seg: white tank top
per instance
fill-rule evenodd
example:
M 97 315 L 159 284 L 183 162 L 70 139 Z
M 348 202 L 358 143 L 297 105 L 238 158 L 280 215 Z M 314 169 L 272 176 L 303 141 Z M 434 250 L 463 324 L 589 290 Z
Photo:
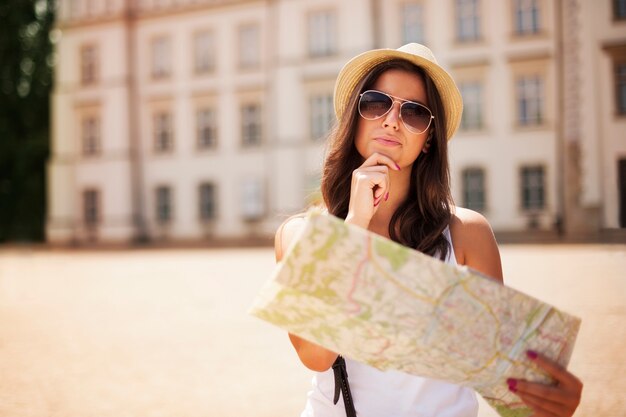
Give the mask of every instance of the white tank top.
M 348 380 L 355 407 L 357 417 L 476 417 L 478 412 L 478 403 L 474 391 L 468 388 L 433 379 L 419 377 L 396 371 L 381 371 L 368 365 L 345 358 Z M 334 388 L 334 376 L 332 368 L 324 372 L 315 373 L 312 383 L 312 389 L 308 394 L 308 399 L 301 417 L 346 417 L 342 394 L 337 404 L 333 404 Z M 451 244 L 446 262 L 456 265 L 456 258 Z M 452 242 L 449 229 L 445 228 L 444 235 L 448 241 Z

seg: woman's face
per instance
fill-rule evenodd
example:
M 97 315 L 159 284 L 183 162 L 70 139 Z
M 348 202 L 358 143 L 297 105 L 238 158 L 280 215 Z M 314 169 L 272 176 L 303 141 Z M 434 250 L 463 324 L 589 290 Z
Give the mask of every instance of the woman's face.
M 374 120 L 368 120 L 358 116 L 355 144 L 357 150 L 362 157 L 366 159 L 375 152 L 383 154 L 391 158 L 402 168 L 412 165 L 419 155 L 423 148 L 432 124 L 425 132 L 417 134 L 408 130 L 400 118 L 400 101 L 396 101 L 390 111 L 384 116 Z M 370 89 L 377 90 L 402 99 L 416 102 L 429 107 L 424 83 L 421 77 L 417 74 L 400 69 L 390 69 L 382 73 Z

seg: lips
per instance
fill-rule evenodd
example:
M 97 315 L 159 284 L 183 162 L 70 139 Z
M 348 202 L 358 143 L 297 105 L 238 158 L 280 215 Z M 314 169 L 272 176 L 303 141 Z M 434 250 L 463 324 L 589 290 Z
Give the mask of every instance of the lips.
M 387 146 L 399 146 L 400 142 L 394 139 L 387 137 L 376 137 L 374 140 L 378 143 Z

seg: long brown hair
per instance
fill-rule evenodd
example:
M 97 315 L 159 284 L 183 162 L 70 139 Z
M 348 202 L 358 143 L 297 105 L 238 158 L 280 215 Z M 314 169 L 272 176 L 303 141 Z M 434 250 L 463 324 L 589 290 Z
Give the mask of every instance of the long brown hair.
M 441 99 L 433 82 L 422 69 L 407 61 L 397 59 L 385 62 L 373 68 L 356 87 L 342 118 L 332 129 L 328 138 L 326 156 L 322 170 L 321 189 L 323 200 L 330 214 L 345 219 L 348 213 L 352 174 L 364 161 L 355 146 L 355 137 L 359 114 L 357 108 L 360 93 L 372 87 L 381 74 L 390 69 L 400 69 L 414 73 L 421 77 L 424 82 L 430 108 L 435 117 L 434 126 L 430 127 L 432 135 L 431 144 L 428 153 L 421 153 L 412 165 L 409 192 L 406 199 L 392 215 L 389 226 L 389 234 L 392 240 L 432 256 L 436 254 L 444 261 L 449 251 L 449 243 L 442 233 L 451 220 L 452 203 L 446 133 L 446 118 Z

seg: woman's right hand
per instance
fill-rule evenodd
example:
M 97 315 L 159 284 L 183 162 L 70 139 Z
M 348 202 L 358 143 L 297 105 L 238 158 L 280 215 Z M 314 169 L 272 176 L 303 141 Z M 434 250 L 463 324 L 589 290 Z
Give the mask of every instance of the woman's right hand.
M 397 171 L 401 170 L 397 163 L 387 156 L 379 153 L 373 153 L 361 166 L 353 171 L 351 185 L 351 192 L 348 213 L 346 217 L 346 222 L 367 228 L 381 201 L 388 199 L 390 190 L 389 169 Z

